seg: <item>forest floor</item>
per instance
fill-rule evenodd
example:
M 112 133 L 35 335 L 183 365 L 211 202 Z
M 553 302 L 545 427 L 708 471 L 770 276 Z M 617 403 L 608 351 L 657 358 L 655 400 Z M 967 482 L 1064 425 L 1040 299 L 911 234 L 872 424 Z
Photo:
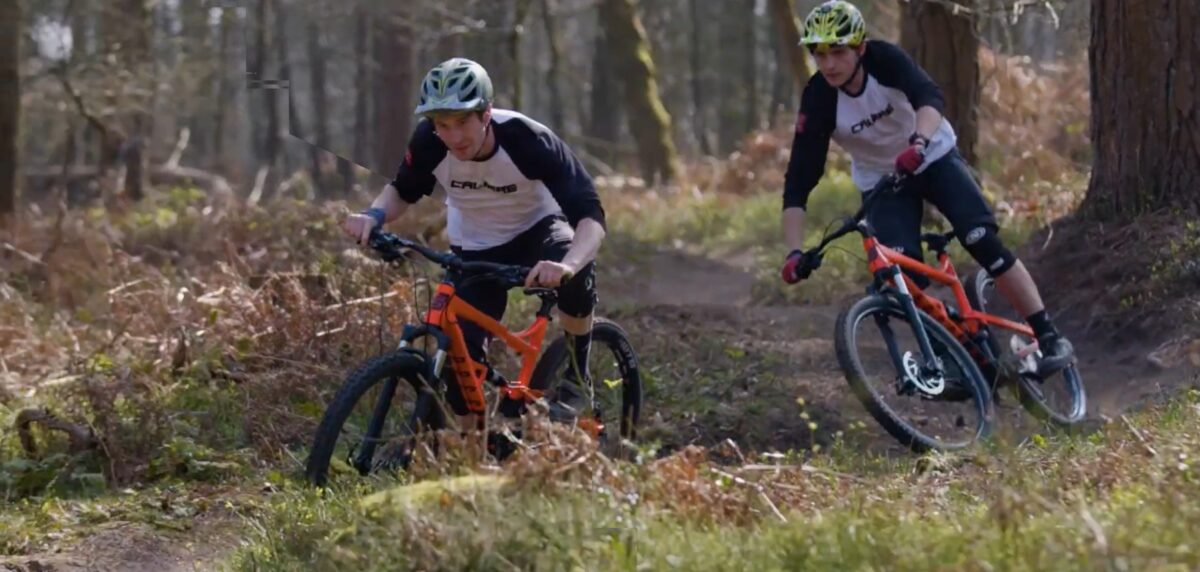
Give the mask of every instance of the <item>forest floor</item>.
M 944 501 L 949 480 L 952 496 L 965 495 L 995 510 L 1022 512 L 1031 519 L 1050 518 L 1023 503 L 1047 491 L 1020 488 L 1003 463 L 1071 473 L 1085 491 L 1176 481 L 1170 466 L 1134 467 L 1112 484 L 1098 473 L 1112 452 L 1141 447 L 1159 459 L 1179 449 L 1176 465 L 1187 466 L 1198 434 L 1178 419 L 1200 420 L 1200 410 L 1180 388 L 1200 385 L 1200 344 L 1187 314 L 1190 302 L 1154 306 L 1155 297 L 1137 302 L 1113 287 L 1125 261 L 1102 262 L 1113 244 L 1035 234 L 1022 252 L 1046 285 L 1052 309 L 1058 303 L 1061 329 L 1074 341 L 1089 396 L 1090 429 L 1102 437 L 1053 435 L 1010 400 L 999 402 L 997 420 L 1006 446 L 965 457 L 916 457 L 886 435 L 851 395 L 835 359 L 832 338 L 837 313 L 863 290 L 834 262 L 831 283 L 814 283 L 810 293 L 783 292 L 772 282 L 774 251 L 762 245 L 776 230 L 766 224 L 722 241 L 693 240 L 696 224 L 661 223 L 657 214 L 635 222 L 613 231 L 599 266 L 600 313 L 618 321 L 630 334 L 647 379 L 644 437 L 657 448 L 642 468 L 614 468 L 565 448 L 562 459 L 535 459 L 506 471 L 495 468 L 447 469 L 443 477 L 476 474 L 539 479 L 551 474 L 585 485 L 608 469 L 611 490 L 639 491 L 655 509 L 647 515 L 581 510 L 596 522 L 624 515 L 648 535 L 676 542 L 751 531 L 778 516 L 784 529 L 768 529 L 768 535 L 794 535 L 788 516 L 809 511 L 844 514 L 846 499 L 876 496 L 896 501 L 894 510 L 947 515 L 949 528 L 978 517 L 964 506 L 910 498 L 930 493 Z M 295 481 L 299 461 L 287 456 L 213 478 L 195 479 L 196 467 L 211 468 L 245 456 L 187 453 L 191 474 L 88 493 L 32 494 L 7 503 L 7 528 L 0 528 L 0 570 L 208 570 L 231 563 L 240 569 L 293 569 L 309 558 L 332 563 L 314 569 L 359 565 L 390 550 L 365 536 L 381 533 L 403 536 L 394 550 L 409 550 L 398 560 L 414 567 L 552 568 L 582 559 L 585 567 L 630 568 L 634 552 L 645 562 L 684 567 L 696 557 L 648 547 L 616 534 L 546 536 L 561 559 L 516 558 L 504 534 L 471 545 L 475 560 L 435 562 L 466 517 L 457 511 L 462 501 L 484 521 L 515 506 L 489 496 L 489 483 L 460 496 L 441 493 L 444 528 L 419 519 L 422 511 L 380 522 L 391 500 L 365 518 L 355 508 L 388 485 L 343 493 L 324 507 Z M 1176 562 L 1171 557 L 1095 532 L 1086 508 L 1066 517 L 1097 536 L 1079 552 L 1084 570 L 1122 546 L 1136 562 Z M 799 562 L 878 563 L 884 551 L 828 552 L 829 546 L 846 546 L 846 538 L 833 538 L 807 556 L 785 553 L 767 567 Z M 1056 239 L 1076 245 L 1074 272 L 1041 264 L 1039 256 Z M 560 505 L 580 501 L 569 489 L 548 508 L 530 508 L 515 518 L 523 523 L 537 514 L 568 526 Z M 1095 493 L 1104 529 L 1126 509 L 1112 497 Z M 995 477 L 1026 495 L 1024 502 L 989 496 L 986 483 Z M 157 254 L 182 267 L 206 257 L 181 242 L 183 255 Z M 751 222 L 774 206 L 772 198 L 740 208 Z M 1020 568 L 1047 556 L 1034 550 L 1011 556 L 1010 567 Z M 669 474 L 675 485 L 633 485 L 619 477 L 640 474 L 654 484 Z M 39 393 L 38 387 L 9 386 L 16 405 Z M 341 363 L 320 375 L 326 392 L 345 369 Z M 737 547 L 728 547 L 705 568 L 736 561 Z M 1196 483 L 1188 477 L 1161 495 L 1191 493 Z M 778 464 L 773 479 L 747 476 L 763 464 Z M 512 495 L 535 507 L 540 497 L 517 485 Z M 1147 308 L 1174 308 L 1175 321 L 1139 317 L 1156 314 Z M 965 556 L 966 568 L 987 569 L 985 553 Z M 307 404 L 299 409 L 308 429 L 320 410 Z M 861 512 L 861 526 L 880 523 L 884 513 Z M 660 530 L 663 517 L 680 519 L 681 527 Z M 1181 561 L 1195 562 L 1195 546 L 1184 546 Z M 723 483 L 711 492 L 699 482 L 714 476 Z M 1141 501 L 1171 504 L 1171 498 L 1142 495 Z M 178 356 L 181 350 L 167 342 L 159 353 Z M 736 214 L 718 222 L 724 228 L 739 225 Z M 1065 492 L 1044 502 L 1071 504 Z M 1186 254 L 1195 237 L 1181 229 Z M 918 567 L 919 558 L 909 555 L 902 566 Z M 9 486 L 21 477 L 10 464 Z M 577 475 L 580 466 L 596 469 L 589 476 Z M 1095 448 L 1075 457 L 1083 442 Z M 369 332 L 344 344 L 371 340 Z M 727 514 L 708 505 L 726 502 Z M 1178 526 L 1200 522 L 1189 515 Z

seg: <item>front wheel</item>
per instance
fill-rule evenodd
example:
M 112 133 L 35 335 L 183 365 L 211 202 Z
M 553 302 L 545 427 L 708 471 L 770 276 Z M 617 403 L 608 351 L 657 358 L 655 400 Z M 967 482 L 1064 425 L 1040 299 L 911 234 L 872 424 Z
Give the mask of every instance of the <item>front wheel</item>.
M 626 458 L 631 443 L 635 440 L 642 407 L 643 388 L 636 355 L 625 331 L 617 324 L 607 319 L 597 318 L 593 321 L 592 342 L 588 362 L 589 382 L 585 388 L 587 406 L 579 415 L 577 422 L 582 428 L 597 430 L 602 451 L 614 458 Z M 530 384 L 530 389 L 541 390 L 548 399 L 553 399 L 560 383 L 566 378 L 573 356 L 569 350 L 565 338 L 560 337 L 549 345 L 535 369 Z
M 944 327 L 927 314 L 918 310 L 920 321 L 942 366 L 940 373 L 927 371 L 914 329 L 903 307 L 894 299 L 880 295 L 872 295 L 859 300 L 841 313 L 836 323 L 835 344 L 838 361 L 855 395 L 868 411 L 893 437 L 916 452 L 963 449 L 986 437 L 990 432 L 993 415 L 993 406 L 987 386 L 977 366 L 965 349 Z
M 401 350 L 374 358 L 351 374 L 329 404 L 316 431 L 306 466 L 306 476 L 313 485 L 322 486 L 327 482 L 332 467 L 365 475 L 384 469 L 406 469 L 412 454 L 416 435 L 422 431 L 442 428 L 445 423 L 435 392 L 422 381 L 427 370 L 426 357 L 420 352 Z
M 1086 395 L 1081 376 L 1076 365 L 1072 364 L 1051 376 L 1044 378 L 1037 373 L 1037 360 L 1040 356 L 1040 351 L 1022 360 L 1015 357 L 1015 353 L 1034 342 L 1026 336 L 997 328 L 990 328 L 988 340 L 991 351 L 1002 363 L 1001 374 L 1015 378 L 1018 396 L 1024 408 L 1036 417 L 1059 427 L 1067 428 L 1075 425 L 1086 419 Z M 994 280 L 986 271 L 981 269 L 967 279 L 965 287 L 969 302 L 976 310 L 993 314 L 1019 323 L 1025 321 L 1014 312 L 1007 303 L 999 299 Z

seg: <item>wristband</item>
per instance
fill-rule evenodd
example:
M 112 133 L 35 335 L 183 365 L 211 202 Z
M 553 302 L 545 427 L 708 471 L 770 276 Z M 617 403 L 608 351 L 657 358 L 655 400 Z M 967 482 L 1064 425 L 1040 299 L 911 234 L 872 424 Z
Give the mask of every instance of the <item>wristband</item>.
M 373 207 L 365 210 L 360 213 L 372 217 L 376 222 L 377 227 L 384 225 L 386 218 L 386 210 L 377 207 Z
M 909 144 L 912 145 L 920 142 L 923 147 L 928 147 L 930 143 L 930 139 L 924 136 L 919 133 L 913 133 L 909 139 Z

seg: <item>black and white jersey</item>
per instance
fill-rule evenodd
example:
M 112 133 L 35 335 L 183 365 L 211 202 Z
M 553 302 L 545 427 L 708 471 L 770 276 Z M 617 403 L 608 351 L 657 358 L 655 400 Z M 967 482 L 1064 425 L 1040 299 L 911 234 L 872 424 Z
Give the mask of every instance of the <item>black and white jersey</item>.
M 884 41 L 869 40 L 862 58 L 864 84 L 860 93 L 852 94 L 831 86 L 819 72 L 811 78 L 803 94 L 785 181 L 784 207 L 806 207 L 808 196 L 824 173 L 830 138 L 851 156 L 851 178 L 860 190 L 870 190 L 885 175 L 894 171 L 894 159 L 909 146 L 909 138 L 916 130 L 916 109 L 929 105 L 944 114 L 944 102 L 940 89 L 920 67 L 900 48 Z M 956 147 L 956 135 L 949 121 L 943 118 L 926 151 L 925 161 L 917 173 Z
M 465 250 L 481 250 L 505 244 L 547 216 L 563 214 L 574 228 L 583 218 L 591 218 L 605 226 L 604 213 L 592 180 L 579 160 L 564 142 L 547 127 L 520 113 L 511 110 L 493 109 L 491 122 L 496 144 L 494 152 L 486 158 L 466 162 L 455 158 L 435 132 L 432 121 L 421 119 L 410 140 L 408 151 L 392 183 L 404 201 L 413 203 L 431 194 L 438 183 L 446 190 L 448 232 L 451 243 Z

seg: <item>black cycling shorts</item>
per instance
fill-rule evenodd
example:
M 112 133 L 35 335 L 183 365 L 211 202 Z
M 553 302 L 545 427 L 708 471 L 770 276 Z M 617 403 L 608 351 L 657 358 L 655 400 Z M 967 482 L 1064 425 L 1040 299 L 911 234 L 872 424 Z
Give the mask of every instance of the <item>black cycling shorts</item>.
M 571 246 L 574 238 L 574 231 L 565 218 L 557 214 L 545 218 L 507 243 L 483 250 L 465 251 L 455 247 L 451 248 L 465 261 L 483 261 L 532 267 L 542 260 L 561 262 Z M 591 314 L 597 302 L 594 272 L 594 263 L 589 263 L 569 280 L 558 288 L 558 309 L 565 314 L 582 318 Z M 456 290 L 458 297 L 490 316 L 498 320 L 502 319 L 507 305 L 507 291 L 496 283 L 488 281 L 475 281 Z M 473 323 L 459 322 L 473 357 L 480 359 L 483 355 L 482 348 L 486 332 Z
M 988 231 L 995 235 L 999 229 L 992 210 L 985 200 L 981 190 L 971 175 L 965 162 L 956 149 L 927 166 L 926 170 L 909 180 L 899 192 L 878 197 L 867 217 L 881 243 L 917 260 L 923 260 L 923 246 L 920 240 L 924 200 L 928 200 L 943 214 L 953 227 L 956 235 L 964 245 L 973 231 L 977 234 Z

